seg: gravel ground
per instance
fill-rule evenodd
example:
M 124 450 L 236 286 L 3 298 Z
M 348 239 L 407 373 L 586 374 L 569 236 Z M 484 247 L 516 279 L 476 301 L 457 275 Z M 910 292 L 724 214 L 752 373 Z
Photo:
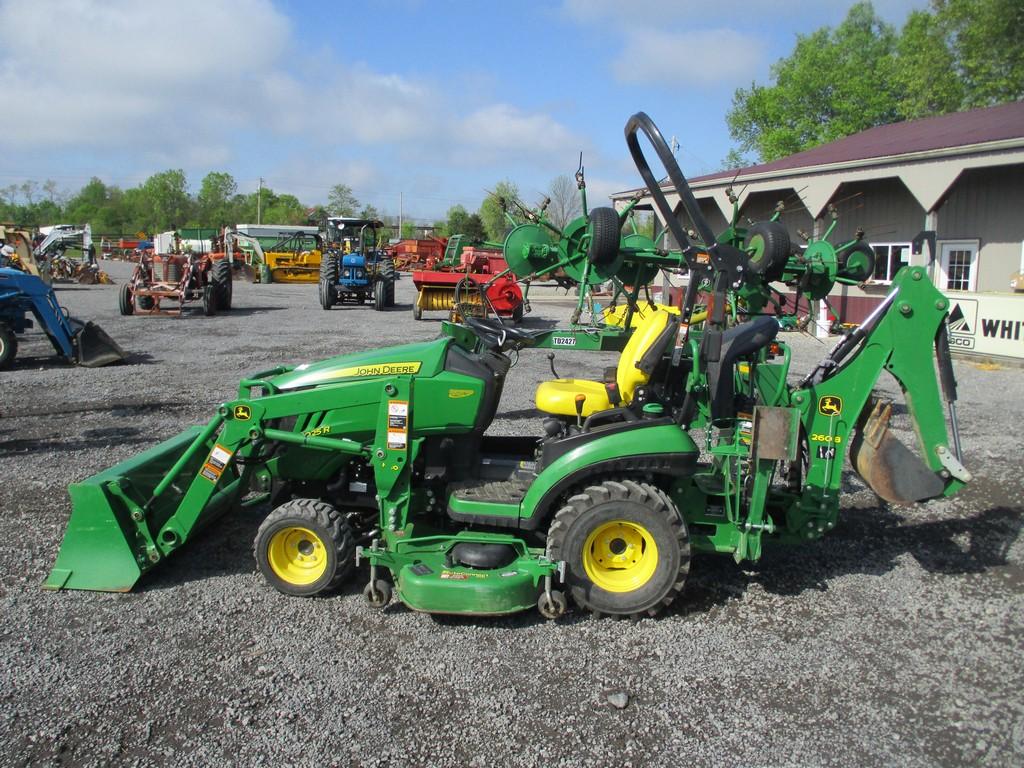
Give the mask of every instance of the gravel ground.
M 203 420 L 236 391 L 237 379 L 258 369 L 437 335 L 438 321 L 413 322 L 411 280 L 399 284 L 397 309 L 383 316 L 366 307 L 321 311 L 314 286 L 236 284 L 234 311 L 218 317 L 119 317 L 115 286 L 64 286 L 58 299 L 76 315 L 96 320 L 133 356 L 128 365 L 89 370 L 60 364 L 40 334 L 27 337 L 16 369 L 0 374 L 0 764 L 285 765 L 885 765 L 1024 764 L 1022 480 L 1024 467 L 1017 438 L 1024 396 L 1022 372 L 956 363 L 966 459 L 976 481 L 955 499 L 911 507 L 888 507 L 850 475 L 839 527 L 822 541 L 791 549 L 768 545 L 760 564 L 738 566 L 725 557 L 698 557 L 683 594 L 663 616 L 634 624 L 572 615 L 552 624 L 531 613 L 503 619 L 438 619 L 393 605 L 378 613 L 362 601 L 362 576 L 336 596 L 306 600 L 285 597 L 269 588 L 255 570 L 250 547 L 262 511 L 226 518 L 129 594 L 47 593 L 39 588 L 54 560 L 70 510 L 65 487 Z M 510 379 L 493 433 L 540 433 L 531 391 L 548 373 L 544 352 L 525 352 Z M 597 376 L 609 356 L 558 353 L 562 374 Z M 537 297 L 528 327 L 566 318 L 571 307 L 550 295 Z M 792 334 L 796 372 L 804 372 L 826 349 L 817 340 Z M 114 262 L 108 269 L 120 281 L 128 266 Z

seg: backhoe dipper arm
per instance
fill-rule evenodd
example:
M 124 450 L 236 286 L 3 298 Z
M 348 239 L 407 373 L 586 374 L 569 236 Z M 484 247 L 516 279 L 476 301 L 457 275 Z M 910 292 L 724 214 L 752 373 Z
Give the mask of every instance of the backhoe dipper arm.
M 949 301 L 932 285 L 922 267 L 906 267 L 894 278 L 892 292 L 860 328 L 843 338 L 792 394 L 792 404 L 799 408 L 808 441 L 809 459 L 804 501 L 826 502 L 838 495 L 843 455 L 849 446 L 851 462 L 868 485 L 881 497 L 893 503 L 910 503 L 953 494 L 972 478 L 960 462 L 955 406 L 956 390 L 945 330 Z M 902 389 L 917 438 L 919 456 L 902 445 L 887 429 L 893 406 L 871 396 L 882 369 L 892 374 Z M 948 405 L 952 446 L 943 409 L 943 398 Z

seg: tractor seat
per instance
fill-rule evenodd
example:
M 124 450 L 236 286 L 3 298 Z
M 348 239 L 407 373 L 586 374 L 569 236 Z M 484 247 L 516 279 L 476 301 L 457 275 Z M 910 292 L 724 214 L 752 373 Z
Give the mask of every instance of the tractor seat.
M 594 413 L 630 403 L 637 388 L 646 384 L 666 349 L 675 337 L 679 317 L 662 309 L 649 313 L 636 327 L 620 356 L 617 366 L 606 369 L 604 382 L 579 379 L 559 379 L 542 382 L 536 390 L 535 401 L 537 409 L 552 415 L 570 417 L 576 416 L 576 397 L 581 394 L 586 397 L 581 415 L 585 417 Z

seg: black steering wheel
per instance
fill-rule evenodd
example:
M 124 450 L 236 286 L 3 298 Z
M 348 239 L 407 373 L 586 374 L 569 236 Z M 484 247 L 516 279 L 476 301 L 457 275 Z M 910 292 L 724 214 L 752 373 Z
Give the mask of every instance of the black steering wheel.
M 464 321 L 474 332 L 483 344 L 489 349 L 500 352 L 513 348 L 531 346 L 536 343 L 537 335 L 544 331 L 532 332 L 506 325 L 498 317 L 483 317 L 465 316 Z

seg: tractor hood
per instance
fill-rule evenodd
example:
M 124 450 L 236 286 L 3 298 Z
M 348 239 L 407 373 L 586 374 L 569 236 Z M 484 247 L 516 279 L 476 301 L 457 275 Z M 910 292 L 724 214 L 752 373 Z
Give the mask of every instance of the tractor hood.
M 319 362 L 299 365 L 293 371 L 268 379 L 278 390 L 285 391 L 314 386 L 332 384 L 351 379 L 398 375 L 416 375 L 422 377 L 433 377 L 443 370 L 447 349 L 452 340 L 449 336 L 427 342 L 397 346 L 330 358 Z

